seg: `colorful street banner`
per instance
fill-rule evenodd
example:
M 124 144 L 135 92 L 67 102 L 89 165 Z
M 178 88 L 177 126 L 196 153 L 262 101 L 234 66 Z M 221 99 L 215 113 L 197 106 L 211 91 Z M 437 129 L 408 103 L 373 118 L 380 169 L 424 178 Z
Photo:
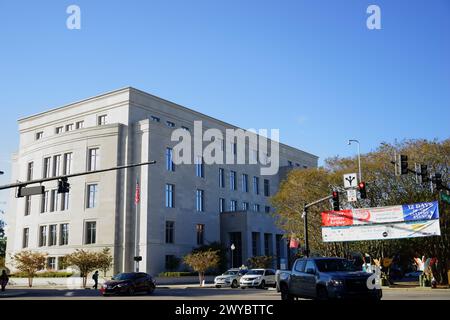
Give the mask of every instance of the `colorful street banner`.
M 439 219 L 439 212 L 438 201 L 434 202 L 420 203 L 415 204 L 384 207 L 347 210 L 337 211 L 328 211 L 322 213 L 322 227 L 332 227 L 353 226 L 373 224 L 399 223 L 402 222 L 415 221 L 434 220 Z
M 412 238 L 435 236 L 440 236 L 440 227 L 439 220 L 429 220 L 427 221 L 418 221 L 384 224 L 370 224 L 355 226 L 327 227 L 322 227 L 322 236 L 324 242 L 339 242 L 354 241 L 377 240 Z

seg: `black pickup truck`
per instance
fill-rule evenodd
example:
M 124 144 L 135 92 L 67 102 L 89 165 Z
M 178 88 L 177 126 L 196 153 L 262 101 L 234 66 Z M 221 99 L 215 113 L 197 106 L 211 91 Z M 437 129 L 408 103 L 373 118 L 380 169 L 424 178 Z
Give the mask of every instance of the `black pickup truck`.
M 341 258 L 303 258 L 295 261 L 292 270 L 289 275 L 285 272 L 279 277 L 277 285 L 281 293 L 282 300 L 293 300 L 297 298 L 317 299 L 321 300 L 355 298 L 361 299 L 380 300 L 382 296 L 382 289 L 370 288 L 368 279 L 372 274 L 360 271 L 356 269 L 352 262 Z

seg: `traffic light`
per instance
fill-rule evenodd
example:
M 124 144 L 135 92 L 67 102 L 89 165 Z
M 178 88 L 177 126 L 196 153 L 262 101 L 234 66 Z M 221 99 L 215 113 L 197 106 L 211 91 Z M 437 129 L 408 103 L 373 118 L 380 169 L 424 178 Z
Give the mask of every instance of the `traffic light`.
M 58 181 L 58 191 L 56 192 L 60 193 L 58 194 L 69 193 L 70 189 L 70 184 L 68 182 L 68 178 L 64 178 L 66 177 L 62 178 Z
M 361 199 L 366 199 L 367 197 L 366 187 L 366 183 L 364 182 L 360 182 L 358 186 L 360 194 Z
M 436 173 L 433 178 L 432 182 L 434 183 L 437 190 L 441 190 L 445 188 L 443 188 L 442 179 L 442 175 L 440 173 Z
M 333 205 L 333 210 L 335 211 L 339 211 L 340 209 L 339 197 L 339 193 L 337 191 L 333 191 L 332 195 Z
M 403 175 L 408 174 L 408 156 L 404 155 L 400 155 L 400 175 Z
M 424 184 L 429 182 L 428 170 L 428 166 L 426 165 L 421 165 L 420 168 L 421 168 L 420 175 L 421 179 L 421 183 Z

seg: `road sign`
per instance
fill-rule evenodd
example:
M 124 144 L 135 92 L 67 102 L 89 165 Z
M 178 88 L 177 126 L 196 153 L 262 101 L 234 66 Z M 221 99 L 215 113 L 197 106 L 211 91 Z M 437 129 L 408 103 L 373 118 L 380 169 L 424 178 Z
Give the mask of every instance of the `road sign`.
M 348 189 L 351 188 L 356 188 L 358 184 L 357 174 L 355 173 L 351 173 L 353 174 L 344 174 L 344 188 Z
M 448 195 L 443 192 L 441 192 L 440 195 L 441 195 L 441 199 L 442 201 L 447 203 L 450 204 L 450 195 Z
M 356 202 L 357 200 L 357 193 L 356 189 L 349 189 L 348 191 L 347 189 L 347 194 L 348 202 Z
M 36 195 L 40 195 L 45 193 L 45 187 L 43 186 L 39 186 L 35 187 L 19 187 L 17 197 L 21 198 L 22 197 Z

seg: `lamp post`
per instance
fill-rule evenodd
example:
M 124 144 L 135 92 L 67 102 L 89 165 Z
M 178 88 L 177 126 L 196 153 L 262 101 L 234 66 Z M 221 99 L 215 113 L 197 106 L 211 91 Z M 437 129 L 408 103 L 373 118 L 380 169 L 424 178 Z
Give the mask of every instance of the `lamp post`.
M 234 244 L 231 244 L 231 268 L 234 268 L 234 264 L 233 260 L 234 256 L 234 251 L 236 248 Z
M 357 140 L 351 139 L 353 140 L 348 140 L 348 145 L 350 145 L 353 143 L 351 142 L 357 143 L 358 161 L 359 179 L 360 182 L 362 182 L 362 175 L 361 164 L 360 147 L 360 142 Z

